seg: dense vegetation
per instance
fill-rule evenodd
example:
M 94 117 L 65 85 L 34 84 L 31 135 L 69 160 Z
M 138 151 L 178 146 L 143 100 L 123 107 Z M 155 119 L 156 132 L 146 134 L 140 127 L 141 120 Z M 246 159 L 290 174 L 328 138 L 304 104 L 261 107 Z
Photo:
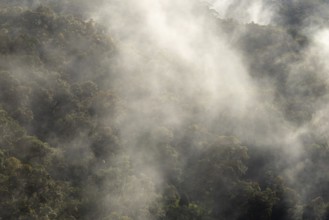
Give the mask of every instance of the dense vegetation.
M 149 119 L 155 125 L 143 132 L 129 134 L 138 142 L 131 143 L 132 138 L 124 137 L 120 130 L 131 111 L 127 98 L 121 95 L 123 73 L 116 55 L 121 51 L 120 39 L 113 40 L 105 28 L 88 19 L 76 2 L 48 1 L 36 8 L 33 2 L 2 1 L 0 11 L 0 219 L 101 219 L 118 220 L 141 219 L 178 220 L 198 220 L 233 219 L 240 220 L 329 219 L 329 177 L 326 173 L 329 151 L 326 134 L 308 132 L 302 142 L 304 152 L 299 161 L 307 164 L 297 172 L 294 182 L 281 173 L 285 166 L 299 166 L 295 162 L 282 160 L 283 154 L 280 148 L 259 146 L 263 143 L 224 132 L 220 128 L 209 127 L 205 121 L 192 116 L 203 111 L 194 107 L 192 102 L 182 103 L 180 107 L 191 111 L 191 120 L 178 128 L 157 124 L 157 119 Z M 237 32 L 242 33 L 230 42 L 242 51 L 252 78 L 257 79 L 260 88 L 266 93 L 274 94 L 274 101 L 267 108 L 282 112 L 283 118 L 293 125 L 301 125 L 309 121 L 316 110 L 311 104 L 317 100 L 326 101 L 329 88 L 325 80 L 313 73 L 314 68 L 299 65 L 305 55 L 309 41 L 308 36 L 298 28 L 308 8 L 312 7 L 302 2 L 300 16 L 286 10 L 296 10 L 297 5 L 280 11 L 283 15 L 276 26 L 262 26 L 255 24 L 239 24 L 235 21 L 215 19 L 220 30 L 224 30 L 227 36 L 233 36 Z M 155 182 L 146 171 L 148 167 L 161 171 L 162 177 Z M 178 97 L 160 97 L 155 103 L 175 101 L 181 99 L 180 94 L 174 94 Z M 292 70 L 299 73 L 294 85 L 290 84 L 288 72 Z M 219 117 L 214 124 L 222 124 L 225 120 Z M 139 149 L 131 154 L 132 145 Z

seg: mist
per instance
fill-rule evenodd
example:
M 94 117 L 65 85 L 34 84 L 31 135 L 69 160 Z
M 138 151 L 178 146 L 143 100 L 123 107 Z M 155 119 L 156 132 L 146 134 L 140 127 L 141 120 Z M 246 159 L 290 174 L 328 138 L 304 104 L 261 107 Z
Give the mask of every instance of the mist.
M 329 7 L 325 1 L 277 1 L 257 0 L 249 1 L 183 0 L 179 1 L 133 0 L 64 1 L 8 1 L 1 3 L 0 51 L 1 55 L 0 70 L 0 109 L 2 136 L 0 143 L 1 180 L 4 184 L 3 197 L 11 202 L 0 204 L 4 213 L 0 218 L 91 219 L 141 219 L 145 220 L 164 219 L 327 219 L 329 215 L 329 194 L 327 188 L 329 178 L 325 173 L 328 151 L 328 80 L 329 32 L 325 10 Z M 32 187 L 37 177 L 30 178 L 22 173 L 39 176 L 38 187 Z M 14 200 L 4 192 L 15 192 Z M 16 192 L 10 181 L 16 178 Z M 10 212 L 17 213 L 12 218 Z
M 128 112 L 117 122 L 122 139 L 126 140 L 126 144 L 136 172 L 153 181 L 162 194 L 168 177 L 168 170 L 151 157 L 157 157 L 149 150 L 155 147 L 165 148 L 173 144 L 173 138 L 178 143 L 183 137 L 198 142 L 205 141 L 206 137 L 194 137 L 189 129 L 193 126 L 197 129 L 203 129 L 215 136 L 234 136 L 239 138 L 242 143 L 260 148 L 266 148 L 279 152 L 282 158 L 275 163 L 282 169 L 280 174 L 286 176 L 293 185 L 298 162 L 302 149 L 302 144 L 299 138 L 300 128 L 286 120 L 280 106 L 276 106 L 274 92 L 264 93 L 264 87 L 260 86 L 257 78 L 252 78 L 248 68 L 248 61 L 239 49 L 216 23 L 216 19 L 208 14 L 207 7 L 215 8 L 220 18 L 233 18 L 243 23 L 255 22 L 263 25 L 271 22 L 271 8 L 262 11 L 263 3 L 255 0 L 245 11 L 246 2 L 228 3 L 224 1 L 208 3 L 186 1 L 174 2 L 141 1 L 137 3 L 129 1 L 105 3 L 101 11 L 91 15 L 94 19 L 109 28 L 110 33 L 114 33 L 119 40 L 120 47 L 117 59 L 118 65 L 116 70 L 118 77 L 114 85 L 116 93 L 123 99 Z M 203 152 L 202 146 L 192 146 L 187 147 L 188 154 L 179 156 L 177 163 L 184 167 L 190 159 L 188 155 L 197 155 Z M 154 202 L 150 197 L 144 201 L 146 206 Z M 239 10 L 244 10 L 247 14 L 241 14 Z M 239 30 L 234 35 L 240 35 Z M 140 191 L 136 186 L 136 193 Z
M 233 2 L 219 1 L 205 3 L 185 1 L 176 2 L 168 1 L 164 3 L 149 1 L 134 3 L 128 1 L 120 4 L 111 3 L 103 8 L 103 12 L 94 16 L 96 20 L 106 25 L 109 29 L 119 36 L 122 49 L 118 58 L 120 64 L 118 72 L 123 73 L 120 77 L 120 85 L 126 85 L 129 89 L 120 86 L 117 91 L 125 100 L 128 111 L 123 121 L 119 122 L 120 135 L 127 140 L 127 146 L 137 168 L 136 172 L 145 174 L 162 188 L 168 174 L 156 161 L 144 159 L 150 156 L 147 145 L 163 147 L 162 139 L 166 139 L 167 144 L 182 137 L 203 142 L 205 137 L 194 137 L 187 128 L 194 126 L 198 129 L 204 129 L 213 134 L 237 137 L 245 145 L 276 152 L 279 158 L 274 165 L 280 169 L 279 175 L 284 176 L 290 186 L 295 186 L 307 202 L 308 193 L 300 183 L 299 174 L 306 169 L 307 162 L 303 161 L 305 156 L 305 136 L 315 133 L 321 136 L 325 136 L 327 125 L 322 123 L 326 107 L 321 107 L 326 95 L 311 94 L 311 98 L 304 97 L 306 88 L 300 87 L 299 83 L 311 77 L 316 81 L 321 81 L 322 86 L 327 84 L 325 57 L 327 57 L 326 29 L 308 33 L 309 45 L 298 54 L 299 58 L 291 63 L 284 63 L 286 81 L 285 90 L 293 95 L 309 101 L 303 107 L 312 115 L 305 121 L 297 124 L 288 118 L 285 104 L 278 102 L 278 91 L 272 78 L 265 83 L 253 75 L 250 65 L 250 58 L 246 56 L 239 46 L 233 45 L 235 41 L 218 26 L 215 18 L 207 15 L 207 6 L 216 11 L 216 17 L 235 20 L 239 23 L 274 24 L 280 12 L 274 3 L 258 1 L 250 2 L 237 1 Z M 178 158 L 184 168 L 190 159 L 188 155 L 202 154 L 202 146 L 192 146 L 188 148 L 189 154 Z M 310 68 L 316 68 L 317 74 L 311 69 L 301 76 L 300 69 L 306 65 Z M 243 30 L 237 28 L 233 35 L 237 39 L 243 37 Z M 311 26 L 304 19 L 305 27 L 300 27 L 301 33 Z M 158 137 L 159 130 L 170 136 L 168 140 L 162 136 Z M 145 139 L 145 134 L 151 135 L 150 140 Z M 116 26 L 123 21 L 124 26 Z M 286 38 L 294 38 L 287 33 Z M 313 108 L 309 108 L 310 103 L 314 104 Z M 128 9 L 122 6 L 130 5 Z M 273 59 L 273 63 L 279 62 Z

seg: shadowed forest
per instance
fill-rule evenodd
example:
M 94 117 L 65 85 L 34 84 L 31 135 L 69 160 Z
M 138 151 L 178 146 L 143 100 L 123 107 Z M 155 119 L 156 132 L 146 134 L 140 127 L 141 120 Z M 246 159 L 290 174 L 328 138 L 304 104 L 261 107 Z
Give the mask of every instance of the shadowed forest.
M 185 220 L 329 220 L 329 63 L 329 2 L 325 0 L 303 0 L 203 1 L 111 0 L 82 1 L 78 0 L 0 0 L 0 220 Z

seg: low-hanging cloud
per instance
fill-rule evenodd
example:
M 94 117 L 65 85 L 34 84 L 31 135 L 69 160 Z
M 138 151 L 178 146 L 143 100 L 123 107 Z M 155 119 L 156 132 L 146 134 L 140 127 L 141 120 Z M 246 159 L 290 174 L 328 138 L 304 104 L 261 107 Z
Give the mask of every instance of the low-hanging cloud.
M 88 179 L 86 189 L 87 198 L 95 192 L 103 198 L 96 198 L 104 212 L 114 219 L 124 215 L 138 219 L 154 219 L 149 210 L 158 208 L 152 205 L 163 202 L 163 195 L 169 185 L 184 182 L 181 178 L 192 160 L 211 148 L 219 148 L 231 144 L 242 152 L 245 148 L 256 154 L 259 150 L 274 155 L 275 160 L 267 162 L 277 175 L 282 175 L 287 183 L 294 187 L 306 201 L 312 196 L 298 181 L 311 162 L 307 155 L 309 146 L 316 139 L 326 143 L 328 139 L 327 109 L 328 67 L 326 60 L 329 54 L 328 29 L 321 25 L 312 25 L 316 19 L 303 20 L 303 25 L 292 35 L 295 23 L 285 20 L 285 11 L 272 1 L 259 0 L 249 1 L 194 1 L 116 0 L 100 1 L 96 3 L 82 2 L 76 7 L 73 0 L 66 8 L 51 1 L 46 1 L 62 13 L 83 14 L 78 24 L 91 29 L 97 24 L 106 29 L 102 34 L 107 33 L 115 51 L 105 58 L 100 56 L 96 59 L 102 66 L 102 73 L 108 71 L 110 76 L 103 76 L 98 90 L 109 89 L 119 99 L 111 104 L 115 113 L 104 113 L 104 107 L 98 119 L 105 128 L 102 135 L 89 137 L 87 129 L 73 138 L 69 135 L 58 143 L 68 148 L 63 155 L 73 164 L 81 162 L 80 156 L 92 162 L 91 174 L 96 180 Z M 98 80 L 92 76 L 92 68 L 83 63 L 75 62 L 72 56 L 69 71 L 84 79 Z M 71 45 L 73 50 L 88 47 L 88 41 L 76 39 Z M 91 82 L 74 87 L 77 91 L 89 88 L 97 94 L 98 87 Z M 251 177 L 257 181 L 264 178 L 263 167 Z M 111 145 L 115 150 L 102 151 L 102 145 Z M 45 139 L 51 143 L 57 143 L 45 134 Z M 54 54 L 61 58 L 62 47 Z M 242 174 L 248 169 L 241 165 Z M 52 47 L 45 44 L 46 50 L 50 51 Z M 307 182 L 307 187 L 313 187 L 312 182 Z M 185 190 L 177 189 L 182 195 Z M 159 215 L 163 212 L 158 206 Z M 236 147 L 241 144 L 248 147 Z
M 109 31 L 120 46 L 114 69 L 117 74 L 113 84 L 115 92 L 123 98 L 126 112 L 116 119 L 120 134 L 133 162 L 135 171 L 160 186 L 165 181 L 164 169 L 151 159 L 153 155 L 148 152 L 150 148 L 163 146 L 162 140 L 176 134 L 171 132 L 182 130 L 192 125 L 200 125 L 219 135 L 235 135 L 244 143 L 261 147 L 269 147 L 282 151 L 285 157 L 281 163 L 286 164 L 291 160 L 290 167 L 283 168 L 282 175 L 290 176 L 297 172 L 295 166 L 300 155 L 302 144 L 300 137 L 301 130 L 285 119 L 285 115 L 275 103 L 275 98 L 273 93 L 264 94 L 256 79 L 251 77 L 246 59 L 239 49 L 233 46 L 227 36 L 218 26 L 214 17 L 209 16 L 208 9 L 209 5 L 195 1 L 169 1 L 165 2 L 146 0 L 136 2 L 128 0 L 124 1 L 112 1 L 103 5 L 101 10 L 90 14 L 96 21 L 107 27 Z M 267 24 L 271 22 L 273 12 L 271 8 L 266 8 L 262 1 L 255 1 L 250 4 L 246 2 L 232 2 L 211 2 L 212 6 L 218 13 L 219 17 L 228 18 L 233 18 L 244 23 L 254 22 L 261 24 Z M 156 197 L 150 197 L 140 200 L 146 204 L 151 204 Z M 158 138 L 148 138 L 157 136 L 159 132 L 163 135 Z M 136 191 L 140 190 L 137 186 Z

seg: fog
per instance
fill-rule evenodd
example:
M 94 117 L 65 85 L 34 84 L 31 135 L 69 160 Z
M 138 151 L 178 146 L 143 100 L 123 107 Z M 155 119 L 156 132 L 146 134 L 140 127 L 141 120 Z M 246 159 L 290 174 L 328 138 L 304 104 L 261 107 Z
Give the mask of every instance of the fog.
M 87 204 L 86 218 L 97 218 L 104 215 L 111 219 L 170 219 L 170 212 L 178 220 L 181 213 L 225 219 L 241 219 L 247 212 L 250 219 L 259 211 L 253 209 L 254 199 L 257 208 L 263 208 L 257 202 L 268 202 L 271 209 L 268 219 L 280 219 L 280 214 L 271 214 L 283 207 L 297 219 L 308 219 L 303 217 L 309 204 L 323 196 L 322 204 L 328 204 L 329 194 L 325 193 L 326 183 L 323 176 L 325 161 L 317 162 L 317 156 L 325 158 L 329 137 L 328 108 L 329 32 L 324 9 L 328 7 L 326 2 L 316 4 L 306 1 L 236 0 L 232 1 L 214 0 L 201 1 L 195 0 L 166 1 L 152 0 L 98 0 L 94 2 L 80 1 L 14 1 L 6 4 L 19 6 L 18 14 L 25 10 L 40 10 L 24 14 L 32 16 L 45 13 L 38 5 L 43 4 L 55 11 L 58 15 L 41 17 L 52 21 L 48 24 L 41 20 L 34 20 L 35 25 L 43 26 L 55 33 L 56 28 L 61 30 L 44 43 L 35 55 L 44 57 L 32 65 L 20 58 L 7 64 L 8 55 L 0 65 L 8 69 L 17 82 L 31 87 L 42 84 L 39 90 L 27 89 L 32 98 L 25 97 L 26 106 L 32 109 L 31 123 L 23 124 L 27 131 L 44 141 L 59 148 L 58 153 L 74 167 L 82 166 L 83 174 L 70 177 L 55 166 L 51 168 L 54 176 L 77 185 L 83 189 L 82 195 L 96 204 Z M 9 32 L 17 40 L 22 27 L 12 31 L 7 26 L 1 33 L 4 37 Z M 36 27 L 35 32 L 39 41 L 47 35 L 39 34 Z M 74 21 L 67 28 L 58 28 L 69 21 Z M 55 119 L 44 117 L 47 113 L 56 115 Z M 31 79 L 23 74 L 29 71 L 33 73 Z
M 159 191 L 166 178 L 165 171 L 152 158 L 153 154 L 148 152 L 150 147 L 164 147 L 162 142 L 170 143 L 173 137 L 186 136 L 191 139 L 197 138 L 188 133 L 181 132 L 192 126 L 200 126 L 219 135 L 236 136 L 245 144 L 262 148 L 272 148 L 281 152 L 281 159 L 276 162 L 278 167 L 282 167 L 282 173 L 293 185 L 294 177 L 301 168 L 298 160 L 302 151 L 300 136 L 304 127 L 300 128 L 286 120 L 280 106 L 276 106 L 273 92 L 264 93 L 257 78 L 251 78 L 246 59 L 238 47 L 234 47 L 229 38 L 218 26 L 214 17 L 209 16 L 207 7 L 215 9 L 219 18 L 231 18 L 243 23 L 253 22 L 264 25 L 271 22 L 273 12 L 271 7 L 265 7 L 261 1 L 248 2 L 238 1 L 233 2 L 217 1 L 206 3 L 194 1 L 157 1 L 145 0 L 136 2 L 127 1 L 112 1 L 102 6 L 100 11 L 90 14 L 96 21 L 106 26 L 120 45 L 116 68 L 117 78 L 113 84 L 116 92 L 124 99 L 126 114 L 118 118 L 116 122 L 134 165 L 135 173 L 153 181 Z M 140 187 L 128 180 L 128 184 L 134 185 L 133 193 L 146 207 L 154 202 L 155 197 L 144 198 L 140 191 Z M 124 194 L 129 198 L 132 192 L 127 190 Z M 179 157 L 182 164 L 189 158 Z M 190 151 L 201 151 L 191 146 Z

